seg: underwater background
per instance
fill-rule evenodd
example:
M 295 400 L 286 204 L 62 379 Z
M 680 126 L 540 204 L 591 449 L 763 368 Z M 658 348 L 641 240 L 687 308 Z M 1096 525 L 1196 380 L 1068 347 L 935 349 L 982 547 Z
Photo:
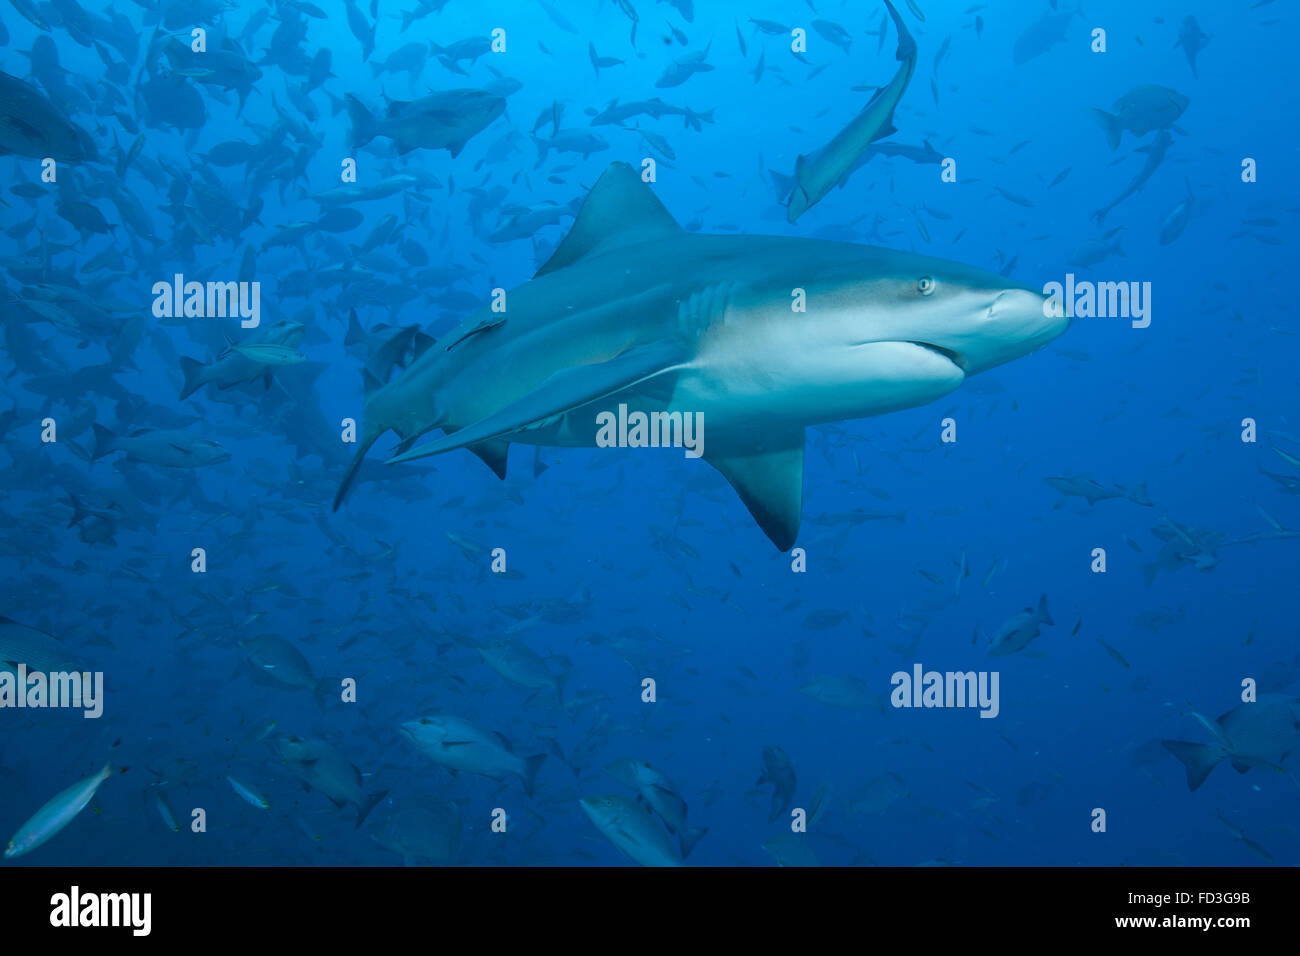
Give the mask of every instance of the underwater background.
M 0 661 L 50 660 L 103 676 L 102 712 L 0 707 L 0 837 L 18 833 L 48 801 L 112 764 L 84 810 L 10 865 L 620 865 L 682 850 L 691 865 L 1290 865 L 1300 861 L 1295 744 L 1300 742 L 1300 660 L 1294 603 L 1300 521 L 1294 266 L 1297 89 L 1291 46 L 1300 18 L 1292 3 L 898 2 L 918 53 L 885 145 L 792 224 L 785 208 L 798 158 L 824 147 L 900 69 L 896 26 L 882 2 L 576 0 L 228 3 L 8 1 L 0 9 L 3 337 Z M 775 550 L 720 474 L 677 450 L 514 446 L 504 481 L 466 452 L 385 467 L 397 439 L 382 438 L 337 512 L 333 501 L 356 450 L 344 420 L 363 422 L 364 380 L 390 381 L 489 299 L 530 279 L 563 239 L 585 195 L 612 161 L 647 169 L 657 198 L 688 232 L 787 235 L 868 244 L 965 263 L 1034 287 L 1075 279 L 1149 283 L 1149 320 L 1077 317 L 1062 337 L 921 407 L 808 429 L 799 556 Z M 999 673 L 999 711 L 893 706 L 893 674 L 924 670 Z M 159 315 L 155 284 L 259 281 L 260 328 L 231 317 Z M 460 720 L 441 761 L 416 744 L 421 717 Z M 1168 741 L 1196 744 L 1219 765 L 1196 786 Z M 604 827 L 588 799 L 609 795 L 627 819 Z M 457 747 L 482 758 L 449 773 Z M 1155 84 L 1161 103 L 1126 95 Z

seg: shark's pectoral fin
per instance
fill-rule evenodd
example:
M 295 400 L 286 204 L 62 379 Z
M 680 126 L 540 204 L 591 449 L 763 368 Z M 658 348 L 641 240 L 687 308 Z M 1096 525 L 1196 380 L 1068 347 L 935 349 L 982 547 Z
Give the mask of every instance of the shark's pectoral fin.
M 705 453 L 705 459 L 724 476 L 736 491 L 754 518 L 773 543 L 782 551 L 788 551 L 794 544 L 799 531 L 801 511 L 805 436 L 802 428 L 794 428 L 771 436 L 765 448 L 748 453 L 717 455 Z
M 389 463 L 411 460 L 479 444 L 511 433 L 540 425 L 579 407 L 641 384 L 652 378 L 677 370 L 686 357 L 680 345 L 669 342 L 657 342 L 634 348 L 607 362 L 568 368 L 554 373 L 536 389 L 494 413 L 441 438 L 389 459 Z

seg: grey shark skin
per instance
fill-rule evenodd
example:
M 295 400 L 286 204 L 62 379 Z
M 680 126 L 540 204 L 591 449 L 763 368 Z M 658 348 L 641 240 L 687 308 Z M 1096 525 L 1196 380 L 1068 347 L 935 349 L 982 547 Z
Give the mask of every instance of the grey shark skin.
M 885 0 L 885 4 L 896 25 L 899 37 L 896 57 L 902 64 L 888 85 L 879 89 L 859 114 L 824 147 L 816 154 L 798 157 L 794 177 L 795 185 L 787 204 L 787 219 L 792 223 L 843 181 L 860 163 L 861 158 L 872 142 L 897 133 L 893 123 L 893 114 L 912 77 L 917 59 L 917 45 L 892 4 Z
M 396 462 L 468 447 L 504 478 L 508 443 L 594 447 L 598 412 L 626 403 L 632 410 L 701 413 L 708 433 L 702 456 L 728 479 L 774 544 L 787 551 L 797 536 L 801 507 L 805 427 L 914 407 L 948 394 L 970 375 L 1032 352 L 1064 331 L 1067 320 L 1044 314 L 1042 293 L 994 274 L 951 262 L 874 247 L 793 237 L 699 235 L 682 230 L 630 165 L 610 165 L 585 201 L 570 233 L 534 279 L 506 293 L 506 313 L 481 308 L 410 364 L 398 377 L 368 392 L 356 455 L 334 501 L 336 510 L 368 448 L 390 428 L 402 439 Z M 419 436 L 439 426 L 446 436 L 408 451 Z M 795 311 L 797 289 L 806 295 L 806 311 Z

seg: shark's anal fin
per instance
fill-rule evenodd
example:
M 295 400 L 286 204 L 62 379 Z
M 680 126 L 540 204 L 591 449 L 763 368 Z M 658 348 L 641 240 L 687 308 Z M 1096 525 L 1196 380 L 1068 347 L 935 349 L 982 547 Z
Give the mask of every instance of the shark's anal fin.
M 739 495 L 753 517 L 778 549 L 788 551 L 794 544 L 799 531 L 801 511 L 805 436 L 803 428 L 793 428 L 786 431 L 767 434 L 764 448 L 747 453 L 711 454 L 706 451 L 705 459 L 726 478 Z
M 563 369 L 553 374 L 532 391 L 494 413 L 441 438 L 389 459 L 389 463 L 416 459 L 482 443 L 527 428 L 623 390 L 639 386 L 648 379 L 673 372 L 684 358 L 683 349 L 677 344 L 664 341 L 638 346 L 609 361 Z

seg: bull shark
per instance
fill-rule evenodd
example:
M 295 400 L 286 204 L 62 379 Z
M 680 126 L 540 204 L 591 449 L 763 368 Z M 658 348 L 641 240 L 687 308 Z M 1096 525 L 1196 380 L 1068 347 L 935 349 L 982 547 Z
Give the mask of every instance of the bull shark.
M 509 444 L 595 447 L 599 414 L 624 404 L 649 414 L 701 415 L 709 434 L 701 456 L 730 482 L 770 540 L 783 552 L 794 545 L 801 520 L 805 427 L 917 407 L 949 394 L 969 376 L 1030 353 L 1062 333 L 1069 320 L 1045 313 L 1042 293 L 1001 276 L 953 262 L 875 247 L 798 237 L 705 235 L 684 231 L 630 165 L 614 162 L 591 189 L 570 232 L 534 278 L 506 294 L 504 312 L 486 305 L 425 351 L 391 381 L 368 389 L 356 454 L 334 501 L 337 510 L 369 448 L 390 429 L 402 439 L 392 463 L 468 448 L 504 479 Z M 441 427 L 445 436 L 412 448 L 419 436 Z

